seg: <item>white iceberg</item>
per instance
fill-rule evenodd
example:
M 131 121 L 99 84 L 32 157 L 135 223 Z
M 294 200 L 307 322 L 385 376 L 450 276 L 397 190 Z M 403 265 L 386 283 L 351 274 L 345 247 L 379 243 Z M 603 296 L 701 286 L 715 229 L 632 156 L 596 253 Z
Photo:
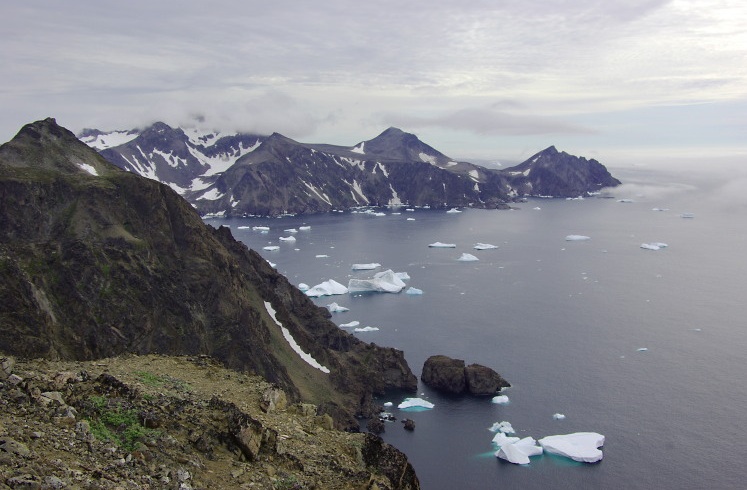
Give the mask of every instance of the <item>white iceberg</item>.
M 252 230 L 257 231 L 269 231 L 270 229 L 269 227 L 265 226 L 254 226 L 253 225 Z
M 573 235 L 567 235 L 565 238 L 566 241 L 579 241 L 590 240 L 590 236 L 571 234 Z
M 412 287 L 409 287 L 405 292 L 405 294 L 412 295 L 422 295 L 423 293 L 424 292 L 420 289 Z
M 275 245 L 269 245 L 271 246 L 267 246 L 263 247 L 263 250 L 270 251 L 275 251 L 279 250 L 280 247 Z
M 339 295 L 348 293 L 348 288 L 341 284 L 331 279 L 306 290 L 306 295 L 310 297 L 317 297 L 331 295 Z
M 567 457 L 580 462 L 592 463 L 600 461 L 603 457 L 602 451 L 598 448 L 603 446 L 606 438 L 600 434 L 592 432 L 579 432 L 565 435 L 556 435 L 543 438 L 538 441 L 541 447 L 549 453 L 556 454 Z
M 359 328 L 355 328 L 354 331 L 355 332 L 368 332 L 379 331 L 379 328 L 377 327 L 366 326 L 366 327 Z
M 484 243 L 476 243 L 473 248 L 477 250 L 481 250 L 496 249 L 499 247 L 497 246 L 492 244 Z
M 493 432 L 501 432 L 506 434 L 510 434 L 515 433 L 515 431 L 510 423 L 506 421 L 500 422 L 495 422 L 489 430 Z
M 406 218 L 406 221 L 415 221 L 415 218 Z
M 464 253 L 456 260 L 464 262 L 479 261 L 479 259 L 475 256 L 471 254 L 467 253 Z
M 302 231 L 307 231 L 311 229 L 311 226 L 300 226 L 298 229 Z
M 372 279 L 349 279 L 348 289 L 350 293 L 379 292 L 398 293 L 407 285 L 390 269 L 382 272 L 376 273 Z
M 435 242 L 428 245 L 431 248 L 456 248 L 456 244 L 437 242 Z
M 448 210 L 447 209 L 446 213 L 453 214 L 457 213 L 461 213 L 463 211 L 461 211 L 456 208 L 452 208 Z
M 509 445 L 507 444 L 512 444 L 519 441 L 520 439 L 519 437 L 509 436 L 502 432 L 497 432 L 492 441 L 495 445 L 500 446 Z
M 389 407 L 393 406 L 393 403 L 391 402 L 386 402 L 382 405 L 385 407 Z
M 299 283 L 298 285 L 298 289 L 302 291 L 307 291 L 309 288 L 308 284 L 304 283 Z
M 378 263 L 357 263 L 352 265 L 352 270 L 370 270 L 375 269 L 382 266 Z
M 638 352 L 644 352 L 648 351 L 648 348 L 644 347 L 642 347 L 637 349 Z
M 563 414 L 561 413 L 557 413 L 553 414 L 552 418 L 556 420 L 563 420 L 567 417 Z
M 327 258 L 330 256 L 326 254 L 318 254 L 314 256 L 316 257 L 314 258 Z
M 249 229 L 252 227 L 248 226 L 238 226 L 237 229 Z
M 284 232 L 289 233 L 297 233 L 298 231 L 298 230 L 294 228 L 289 228 L 291 229 L 285 229 Z
M 499 395 L 492 398 L 491 403 L 496 404 L 504 405 L 509 403 L 509 397 L 505 395 Z
M 515 464 L 529 464 L 530 460 L 529 457 L 543 454 L 543 448 L 536 445 L 536 441 L 531 437 L 527 437 L 514 442 L 514 443 L 502 445 L 495 455 L 500 458 Z
M 296 239 L 293 235 L 286 237 L 279 237 L 280 242 L 281 241 L 290 242 L 295 242 L 296 240 Z
M 406 272 L 395 272 L 395 276 L 400 279 L 404 281 L 409 280 L 410 278 L 409 274 Z
M 434 408 L 434 404 L 426 400 L 419 398 L 405 398 L 405 400 L 398 405 L 397 408 L 402 410 L 407 409 L 430 409 Z
M 358 321 L 351 321 L 351 322 L 343 324 L 340 324 L 339 327 L 346 328 L 358 327 L 357 326 L 361 323 Z
M 648 250 L 655 250 L 653 251 L 659 250 L 668 246 L 668 244 L 659 242 L 654 242 L 650 243 L 641 243 L 640 248 Z
M 327 305 L 326 306 L 331 313 L 344 312 L 350 311 L 349 310 L 349 308 L 341 306 L 335 302 L 334 302 Z

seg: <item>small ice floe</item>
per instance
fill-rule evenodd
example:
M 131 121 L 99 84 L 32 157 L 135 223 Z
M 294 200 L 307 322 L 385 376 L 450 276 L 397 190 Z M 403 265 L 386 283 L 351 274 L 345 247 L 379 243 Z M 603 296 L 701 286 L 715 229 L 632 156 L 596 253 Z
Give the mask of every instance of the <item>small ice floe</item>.
M 358 328 L 354 328 L 354 332 L 368 332 L 379 331 L 379 328 L 377 327 L 365 326 L 367 327 Z
M 579 432 L 570 434 L 549 436 L 543 438 L 538 441 L 541 447 L 548 453 L 564 456 L 579 462 L 592 463 L 600 461 L 603 457 L 603 453 L 599 448 L 603 446 L 606 438 L 600 434 L 592 432 Z
M 450 243 L 435 242 L 428 245 L 431 248 L 456 248 L 456 244 Z
M 681 216 L 682 218 L 691 219 L 695 217 L 694 213 L 688 212 L 684 212 L 686 213 L 682 213 Z
M 298 230 L 294 228 L 289 228 L 291 229 L 285 229 L 284 231 L 285 233 L 289 233 L 294 234 L 298 232 Z
M 358 264 L 353 264 L 351 268 L 353 270 L 370 270 L 375 269 L 382 266 L 378 263 L 356 263 Z
M 316 257 L 314 258 L 327 258 L 330 256 L 327 254 L 318 254 L 314 256 Z
M 298 285 L 298 289 L 302 291 L 307 291 L 309 288 L 308 284 L 304 283 L 299 283 Z
M 560 413 L 556 413 L 551 417 L 555 420 L 563 420 L 567 417 L 564 414 Z
M 411 218 L 410 217 L 406 218 L 406 221 L 415 221 L 415 218 Z
M 345 312 L 349 311 L 349 308 L 341 306 L 335 302 L 334 302 L 327 305 L 326 306 L 331 313 Z
M 667 247 L 668 245 L 669 244 L 658 242 L 654 242 L 650 243 L 641 243 L 640 248 L 647 250 L 651 250 L 655 251 L 660 250 Z
M 509 402 L 509 397 L 505 395 L 499 395 L 492 398 L 491 403 L 495 404 L 504 405 L 508 404 Z
M 537 441 L 531 437 L 526 437 L 515 442 L 508 444 L 501 445 L 499 450 L 495 454 L 495 456 L 514 464 L 529 464 L 530 460 L 529 457 L 543 454 L 543 448 L 536 445 Z
M 269 227 L 265 226 L 254 226 L 253 225 L 252 230 L 257 231 L 269 231 L 270 229 Z
M 644 347 L 642 347 L 635 350 L 638 352 L 644 352 L 648 351 L 648 348 Z
M 474 255 L 467 253 L 463 253 L 457 260 L 457 261 L 468 262 L 475 261 L 479 261 L 479 259 Z
M 423 294 L 423 290 L 417 288 L 411 287 L 409 287 L 405 292 L 405 294 L 412 295 L 421 295 Z
M 340 324 L 339 327 L 344 328 L 352 328 L 356 327 L 361 323 L 358 321 L 351 321 L 351 322 L 343 324 Z
M 301 231 L 309 231 L 311 228 L 311 226 L 300 226 L 298 229 Z
M 653 210 L 651 211 L 662 212 L 669 211 L 669 208 L 660 208 L 656 207 L 651 209 Z
M 406 208 L 405 211 L 408 212 L 413 212 L 416 211 L 412 208 Z
M 393 403 L 391 402 L 386 402 L 382 405 L 385 407 L 392 407 L 393 405 Z
M 268 251 L 275 251 L 279 250 L 280 247 L 275 245 L 271 245 L 269 246 L 265 246 L 264 245 L 263 250 Z
M 477 250 L 483 250 L 496 249 L 499 247 L 497 246 L 492 244 L 484 243 L 476 243 L 473 248 Z
M 238 226 L 237 229 L 249 229 L 252 227 L 248 226 Z
M 541 207 L 535 207 L 532 209 L 537 211 L 541 210 Z
M 331 279 L 330 280 L 320 283 L 309 289 L 305 292 L 307 296 L 312 297 L 317 297 L 331 295 L 339 295 L 348 293 L 348 288 L 341 284 Z
M 399 293 L 406 285 L 396 274 L 395 272 L 390 269 L 385 271 L 374 274 L 372 279 L 349 279 L 348 289 L 350 293 L 376 292 Z
M 463 212 L 456 208 L 452 208 L 448 210 L 447 209 L 446 213 L 452 214 L 459 213 Z
M 409 274 L 406 272 L 395 272 L 395 276 L 400 279 L 404 281 L 409 280 L 410 278 Z
M 296 240 L 296 239 L 293 235 L 286 237 L 279 237 L 280 242 L 281 241 L 288 242 L 295 242 Z
M 511 434 L 515 433 L 515 431 L 510 423 L 506 421 L 502 421 L 500 422 L 495 422 L 489 430 L 493 432 L 501 432 L 505 434 Z
M 565 238 L 566 241 L 581 241 L 590 240 L 590 236 L 571 234 L 573 235 L 567 235 Z
M 403 402 L 402 402 L 396 407 L 401 410 L 408 410 L 417 411 L 426 410 L 434 408 L 434 404 L 428 401 L 421 398 L 405 398 Z

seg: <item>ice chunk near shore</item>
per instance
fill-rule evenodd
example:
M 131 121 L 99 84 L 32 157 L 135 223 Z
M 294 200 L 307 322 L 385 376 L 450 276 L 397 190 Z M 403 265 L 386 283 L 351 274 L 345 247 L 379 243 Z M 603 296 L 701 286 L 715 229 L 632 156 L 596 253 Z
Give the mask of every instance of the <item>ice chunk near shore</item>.
M 571 234 L 573 235 L 567 235 L 565 238 L 566 241 L 581 241 L 590 240 L 590 236 Z
M 405 410 L 410 409 L 414 411 L 432 409 L 435 405 L 428 401 L 421 398 L 405 398 L 397 407 L 398 409 Z
M 495 422 L 489 430 L 492 432 L 501 432 L 506 434 L 510 434 L 515 433 L 515 431 L 510 423 L 506 421 L 502 421 L 500 422 Z
M 367 327 L 358 328 L 354 328 L 354 332 L 370 332 L 377 331 L 381 330 L 377 327 L 365 326 Z
M 530 460 L 529 457 L 543 454 L 543 448 L 535 444 L 538 442 L 531 437 L 526 437 L 513 443 L 502 445 L 499 450 L 495 453 L 496 457 L 503 459 L 514 464 L 529 464 Z
M 263 250 L 268 251 L 275 251 L 279 250 L 280 247 L 275 245 L 270 245 L 272 246 L 267 246 L 263 247 Z
M 290 242 L 295 242 L 296 240 L 297 239 L 293 236 L 291 235 L 287 237 L 279 237 L 280 242 L 281 241 Z
M 475 256 L 471 254 L 467 253 L 464 253 L 456 260 L 464 262 L 479 261 L 479 259 Z
M 327 305 L 326 306 L 331 313 L 345 312 L 349 311 L 349 308 L 341 306 L 335 302 L 334 302 Z
M 344 328 L 349 328 L 356 327 L 361 323 L 358 321 L 351 321 L 351 322 L 343 324 L 340 324 L 339 327 Z
M 393 403 L 391 402 L 386 402 L 382 405 L 385 407 L 392 407 L 393 405 Z
M 473 248 L 477 250 L 481 250 L 496 249 L 499 247 L 497 246 L 492 244 L 482 243 L 476 243 Z
M 382 272 L 376 273 L 372 279 L 349 279 L 348 289 L 350 293 L 377 292 L 399 293 L 406 285 L 391 269 Z
M 654 242 L 650 243 L 641 243 L 640 248 L 648 250 L 655 250 L 653 251 L 659 250 L 668 246 L 668 244 L 659 242 Z
M 382 266 L 378 263 L 358 263 L 351 266 L 352 270 L 370 270 L 375 269 Z
M 435 242 L 428 245 L 431 248 L 456 248 L 456 244 L 449 243 Z
M 492 398 L 491 403 L 495 404 L 504 405 L 508 404 L 509 402 L 509 397 L 505 395 L 499 395 Z
M 311 288 L 306 291 L 306 295 L 310 297 L 317 297 L 331 295 L 339 295 L 348 293 L 348 288 L 341 284 L 331 279 L 321 283 Z
M 417 288 L 411 287 L 409 287 L 405 292 L 405 294 L 412 295 L 421 295 L 423 294 L 423 290 Z
M 602 451 L 598 448 L 603 446 L 606 438 L 600 434 L 592 432 L 579 432 L 571 434 L 548 436 L 539 440 L 539 444 L 546 452 L 561 455 L 580 462 L 592 463 L 600 461 L 603 457 Z
M 308 284 L 304 283 L 299 283 L 298 285 L 298 289 L 302 291 L 307 291 L 309 288 Z

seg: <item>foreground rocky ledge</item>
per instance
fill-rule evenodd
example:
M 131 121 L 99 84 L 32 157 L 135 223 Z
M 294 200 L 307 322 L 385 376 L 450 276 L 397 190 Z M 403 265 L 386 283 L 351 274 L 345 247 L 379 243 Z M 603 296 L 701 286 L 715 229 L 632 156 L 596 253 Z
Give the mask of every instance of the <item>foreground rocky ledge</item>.
M 85 362 L 20 361 L 0 356 L 0 488 L 132 488 L 393 489 L 418 489 L 418 479 L 404 454 L 373 435 L 335 431 L 329 415 L 319 415 L 317 406 L 306 404 L 288 404 L 284 392 L 261 378 L 226 369 L 206 357 L 128 356 Z

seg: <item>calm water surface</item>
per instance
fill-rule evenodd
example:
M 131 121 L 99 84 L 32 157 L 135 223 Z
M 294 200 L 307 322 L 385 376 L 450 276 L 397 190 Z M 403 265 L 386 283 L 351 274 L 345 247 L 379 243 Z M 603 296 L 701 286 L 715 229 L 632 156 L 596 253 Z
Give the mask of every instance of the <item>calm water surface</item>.
M 345 295 L 315 299 L 321 307 L 334 301 L 351 311 L 332 315 L 337 324 L 356 320 L 379 331 L 355 334 L 364 340 L 402 349 L 417 376 L 429 355 L 444 354 L 493 367 L 512 383 L 507 406 L 492 405 L 489 398 L 444 397 L 421 385 L 418 392 L 437 405 L 430 411 L 394 414 L 416 420 L 416 431 L 406 433 L 398 422 L 387 425 L 383 438 L 407 453 L 425 489 L 475 488 L 661 488 L 666 489 L 743 488 L 747 479 L 747 465 L 741 463 L 747 453 L 747 259 L 747 229 L 744 206 L 718 200 L 713 181 L 692 182 L 661 174 L 631 175 L 622 176 L 626 183 L 637 177 L 645 184 L 615 190 L 613 199 L 532 200 L 511 211 L 466 210 L 457 214 L 428 210 L 386 212 L 386 216 L 346 213 L 276 219 L 210 219 L 210 225 L 229 225 L 236 237 L 274 263 L 295 284 L 314 285 L 331 278 L 344 284 L 352 277 L 370 277 L 371 271 L 352 272 L 352 263 L 380 262 L 383 268 L 410 274 L 408 285 L 424 290 L 422 297 L 402 294 Z M 603 461 L 589 466 L 546 454 L 532 459 L 530 466 L 516 466 L 495 458 L 488 427 L 502 419 L 511 422 L 519 436 L 541 437 L 590 430 L 606 435 Z M 312 229 L 296 233 L 296 243 L 279 241 L 285 230 L 306 224 Z M 640 249 L 640 243 L 663 242 L 670 246 L 657 252 Z M 456 243 L 456 249 L 428 248 L 435 241 Z M 473 250 L 478 241 L 499 245 L 497 250 Z M 464 251 L 478 256 L 479 262 L 456 261 Z M 587 235 L 591 240 L 574 242 L 564 240 L 570 234 Z M 266 235 L 239 226 L 270 226 Z M 278 252 L 262 251 L 264 245 L 280 245 Z M 392 394 L 386 401 L 400 402 L 405 395 Z M 567 415 L 565 421 L 551 418 L 557 412 Z M 694 213 L 694 219 L 681 218 L 683 212 Z

